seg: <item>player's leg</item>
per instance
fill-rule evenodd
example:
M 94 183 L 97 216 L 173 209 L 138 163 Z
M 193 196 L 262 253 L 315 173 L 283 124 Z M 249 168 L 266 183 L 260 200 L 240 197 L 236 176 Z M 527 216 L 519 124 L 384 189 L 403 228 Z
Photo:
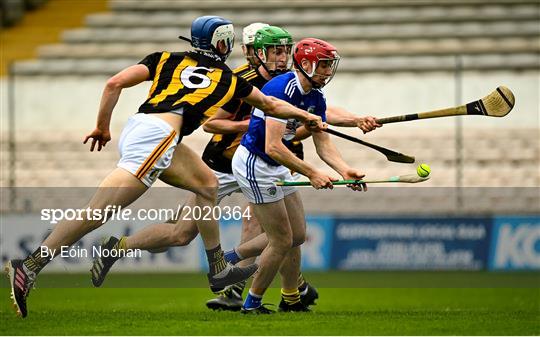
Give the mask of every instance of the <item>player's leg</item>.
M 280 311 L 310 311 L 307 307 L 303 305 L 298 288 L 298 275 L 300 274 L 301 254 L 300 245 L 305 241 L 306 229 L 305 216 L 302 202 L 298 192 L 293 192 L 285 197 L 285 203 L 293 235 L 292 247 L 285 258 L 279 271 L 282 285 L 281 294 L 282 299 L 279 305 Z
M 245 230 L 249 234 L 245 236 L 245 240 L 242 240 L 240 244 L 230 251 L 226 251 L 226 259 L 233 263 L 241 263 L 244 259 L 253 258 L 259 256 L 268 244 L 268 239 L 266 233 L 262 232 L 260 226 L 257 221 L 256 217 L 251 217 L 254 219 L 252 225 Z M 285 188 L 284 191 L 285 198 L 290 201 L 285 203 L 290 203 L 294 205 L 294 207 L 301 207 L 301 216 L 304 216 L 302 201 L 289 196 L 295 193 L 295 189 L 291 188 L 289 189 Z M 298 235 L 305 235 L 305 219 L 302 219 L 302 223 L 304 228 L 304 234 L 298 231 Z M 296 212 L 295 208 L 291 208 L 291 210 Z
M 121 157 L 118 163 L 118 172 L 124 172 L 124 176 L 146 188 L 150 187 L 171 164 L 174 152 L 179 138 L 175 130 L 166 122 L 152 115 L 136 114 L 129 119 L 119 139 L 119 148 Z M 106 274 L 116 259 L 114 253 L 101 256 L 96 256 L 91 271 L 92 282 L 96 286 L 100 286 Z M 111 236 L 102 245 L 102 250 L 126 250 L 125 239 L 119 240 Z M 118 191 L 129 190 L 120 183 L 107 178 L 105 184 L 119 186 Z M 101 202 L 102 198 L 94 198 Z
M 302 304 L 297 281 L 300 270 L 301 251 L 299 246 L 297 246 L 292 248 L 285 257 L 283 263 L 280 268 L 279 273 L 281 277 L 281 300 L 279 304 L 279 311 L 287 312 L 294 311 L 309 311 L 308 307 Z
M 297 279 L 298 287 L 300 294 L 301 301 L 304 306 L 308 307 L 315 304 L 315 302 L 319 297 L 317 290 L 310 284 L 305 280 L 304 275 L 300 272 Z M 297 181 L 301 180 L 303 176 L 296 172 L 290 172 L 292 177 L 291 181 Z
M 195 195 L 190 195 L 184 203 L 181 209 L 193 209 L 197 204 L 197 194 L 208 194 L 208 182 L 212 182 L 217 176 L 219 187 L 217 193 L 217 204 L 219 204 L 224 197 L 240 190 L 238 185 L 232 174 L 226 174 L 215 171 L 206 171 L 190 164 L 199 156 L 196 153 L 183 144 L 179 144 L 175 151 L 173 161 L 171 165 L 174 171 L 185 173 L 180 177 L 173 174 L 164 174 L 159 178 L 167 183 L 193 192 Z M 188 244 L 199 234 L 197 226 L 192 217 L 187 217 L 179 216 L 178 219 L 170 219 L 167 223 L 151 225 L 138 232 L 131 236 L 127 237 L 126 244 L 128 248 L 135 248 L 144 249 L 155 252 L 158 251 L 163 251 L 172 246 L 184 246 Z M 241 266 L 247 266 L 252 263 L 246 263 Z M 185 214 L 181 211 L 180 215 Z
M 5 268 L 11 281 L 12 295 L 18 314 L 23 317 L 27 316 L 26 299 L 38 273 L 59 253 L 62 246 L 67 247 L 76 242 L 86 234 L 102 225 L 106 221 L 102 219 L 84 218 L 80 220 L 65 220 L 58 223 L 51 233 L 38 248 L 23 260 L 10 260 Z M 109 206 L 126 207 L 144 193 L 148 187 L 130 173 L 121 168 L 117 168 L 106 177 L 85 209 L 99 210 L 104 214 Z
M 103 242 L 101 248 L 103 250 L 120 250 L 137 249 L 146 250 L 154 252 L 161 252 L 172 246 L 181 246 L 189 244 L 197 235 L 198 231 L 195 222 L 191 220 L 186 220 L 181 217 L 177 220 L 170 220 L 166 223 L 152 224 L 140 230 L 129 236 L 124 236 L 119 239 L 113 236 L 110 237 Z M 93 285 L 99 287 L 104 281 L 108 273 L 112 267 L 124 254 L 111 254 L 108 256 L 96 256 L 93 261 L 93 265 L 91 271 Z M 192 207 L 196 204 L 195 196 L 190 196 L 183 206 Z M 173 158 L 173 162 L 177 161 L 177 152 L 175 149 L 175 154 Z
M 317 289 L 305 280 L 304 275 L 300 272 L 297 279 L 298 289 L 300 293 L 301 302 L 304 306 L 308 307 L 316 304 L 315 302 L 319 297 Z
M 225 288 L 224 290 L 219 293 L 217 297 L 206 302 L 207 307 L 214 310 L 240 311 L 243 303 L 243 293 L 246 287 L 247 281 L 243 281 Z M 253 211 L 249 210 L 250 217 L 242 217 L 242 222 L 241 243 L 248 241 L 254 238 L 262 232 L 261 227 L 256 218 L 252 213 Z M 256 257 L 250 257 L 237 262 L 242 258 L 237 256 L 233 248 L 233 250 L 225 252 L 225 258 L 228 262 L 235 263 L 239 266 L 245 267 L 246 266 L 255 263 Z M 245 214 L 245 209 L 250 205 L 246 205 L 242 214 Z
M 207 206 L 214 207 L 217 181 L 214 174 L 202 161 L 196 153 L 183 144 L 179 144 L 175 149 L 171 163 L 165 171 L 161 174 L 160 179 L 170 185 L 193 191 L 195 195 L 189 197 L 184 206 L 193 209 L 194 206 L 202 207 Z M 151 225 L 129 237 L 123 237 L 118 241 L 114 236 L 104 243 L 104 248 L 115 245 L 121 249 L 141 249 L 157 251 L 162 251 L 168 247 L 189 244 L 198 234 L 198 225 L 197 221 L 185 219 L 181 216 L 176 222 L 170 221 L 166 223 Z M 256 266 L 251 265 L 244 268 L 233 268 L 223 263 L 224 267 L 218 270 L 219 266 L 210 271 L 216 273 L 223 271 L 223 277 L 217 280 L 217 283 L 224 282 L 228 284 L 235 283 L 239 280 L 247 278 L 256 270 Z M 93 283 L 98 286 L 102 283 L 109 269 L 119 259 L 114 257 L 102 258 L 98 257 L 94 261 L 93 274 L 98 275 L 92 279 L 101 280 Z M 219 241 L 219 231 L 216 237 Z M 100 270 L 96 274 L 95 270 Z
M 236 247 L 232 250 L 227 252 L 227 260 L 237 263 L 245 259 L 249 258 L 253 258 L 260 255 L 265 248 L 268 244 L 268 239 L 266 233 L 261 233 L 256 236 L 250 240 L 241 243 Z
M 246 242 L 242 242 L 241 244 L 230 251 L 226 252 L 226 258 L 230 261 L 242 263 L 242 259 L 260 255 L 263 250 L 268 244 L 268 240 L 265 233 L 261 233 L 254 238 Z M 296 233 L 294 241 L 297 243 L 305 238 L 305 216 L 303 211 L 303 207 L 300 200 L 295 197 L 291 197 L 286 199 L 289 200 L 288 205 L 293 205 L 288 207 L 290 216 L 295 219 L 290 221 L 292 225 L 296 224 L 300 225 L 299 230 L 295 230 Z M 318 293 L 315 288 L 306 282 L 302 273 L 296 273 L 293 277 L 293 272 L 290 272 L 288 280 L 296 279 L 298 289 L 300 293 L 300 300 L 305 307 L 315 304 L 315 300 L 318 299 Z M 289 190 L 285 187 L 284 194 L 292 193 L 293 190 Z M 293 180 L 291 177 L 284 180 Z M 300 259 L 298 258 L 298 263 L 300 263 Z M 299 265 L 295 268 L 299 269 Z M 284 289 L 288 289 L 285 285 Z
M 254 264 L 244 267 L 233 266 L 224 260 L 223 253 L 220 243 L 219 228 L 218 219 L 208 218 L 202 217 L 194 220 L 204 244 L 209 265 L 209 272 L 208 277 L 212 288 L 216 287 L 221 288 L 244 280 L 251 276 L 257 269 L 257 265 Z M 195 205 L 203 209 L 207 207 L 213 208 L 217 203 L 219 181 L 213 172 L 191 149 L 185 148 L 182 154 L 182 160 L 180 165 L 172 165 L 164 174 L 164 178 L 166 182 L 175 186 L 186 184 L 186 181 L 176 178 L 185 174 L 186 164 L 192 172 L 202 177 L 200 185 L 190 184 L 190 190 L 195 193 Z
M 230 259 L 232 261 L 241 261 L 237 263 L 241 264 L 244 258 L 252 258 L 261 254 L 261 253 L 268 244 L 268 240 L 265 233 L 261 233 L 251 240 L 242 243 L 230 251 L 226 252 L 226 259 Z M 317 290 L 310 284 L 306 281 L 302 273 L 299 273 L 296 277 L 302 303 L 306 306 L 314 305 L 319 296 Z
M 196 153 L 183 144 L 178 144 L 174 152 L 171 164 L 168 169 L 162 173 L 159 179 L 170 185 L 191 191 L 196 195 L 190 195 L 184 203 L 182 207 L 192 209 L 197 203 L 196 194 L 208 194 L 213 188 L 215 177 L 211 171 L 201 170 L 199 166 L 191 165 L 194 159 L 198 157 Z M 171 219 L 165 223 L 155 224 L 150 225 L 136 232 L 132 235 L 125 237 L 125 245 L 127 249 L 137 249 L 157 251 L 164 250 L 173 246 L 183 246 L 189 244 L 198 234 L 198 230 L 195 221 L 179 216 L 178 219 Z
M 243 217 L 242 222 L 241 243 L 246 242 L 256 237 L 262 233 L 262 229 L 257 219 L 254 215 L 252 209 L 249 210 L 250 217 Z M 246 281 L 232 286 L 235 291 L 242 297 L 246 285 Z M 255 263 L 256 256 L 243 259 L 237 263 L 240 266 L 245 266 L 250 264 Z M 246 208 L 250 207 L 249 203 Z
M 192 242 L 198 235 L 198 230 L 194 220 L 187 220 L 180 215 L 177 219 L 169 219 L 166 223 L 152 224 L 142 229 L 129 236 L 126 236 L 126 249 L 137 249 L 146 250 L 152 252 L 165 252 L 169 247 L 181 246 L 185 246 Z M 195 206 L 196 204 L 195 196 L 191 194 L 183 205 L 183 209 Z
M 120 146 L 121 158 L 117 168 L 105 178 L 87 207 L 93 210 L 92 216 L 96 210 L 106 215 L 114 207 L 125 207 L 142 195 L 153 182 L 162 167 L 168 164 L 167 157 L 176 145 L 177 140 L 176 133 L 168 124 L 155 118 L 142 115 L 137 115 L 130 118 L 120 137 Z M 59 253 L 58 249 L 63 246 L 69 246 L 78 240 L 87 233 L 104 223 L 105 219 L 98 219 L 88 218 L 82 220 L 66 221 L 60 222 L 39 248 L 23 260 L 13 260 L 8 263 L 7 271 L 11 281 L 13 295 L 18 311 L 24 318 L 27 314 L 26 305 L 26 298 L 37 274 L 41 271 L 52 258 Z M 50 254 L 43 254 L 43 252 L 49 250 Z
M 292 242 L 292 232 L 284 202 L 282 198 L 281 200 L 275 202 L 262 204 L 252 204 L 251 206 L 257 219 L 265 219 L 260 223 L 268 238 L 268 244 L 260 256 L 259 263 L 259 271 L 255 276 L 243 307 L 247 311 L 260 308 L 262 298 L 266 290 L 270 285 L 278 271 L 286 255 L 291 248 Z
M 235 284 L 221 289 L 214 289 L 217 296 L 205 303 L 209 309 L 216 310 L 240 311 L 243 303 L 243 291 L 247 283 L 247 280 Z M 236 192 L 241 192 L 240 186 L 233 174 L 216 171 L 214 171 L 219 180 L 218 199 L 218 203 L 226 196 Z M 247 204 L 242 209 L 242 226 L 241 241 L 250 239 L 260 233 L 260 227 Z M 238 266 L 245 267 L 251 264 L 255 263 L 255 258 L 250 258 L 242 261 Z M 225 251 L 224 256 L 226 261 L 236 265 L 237 261 L 228 260 L 232 255 Z
M 216 297 L 206 302 L 206 306 L 210 309 L 215 310 L 239 311 L 242 307 L 243 301 L 242 293 L 246 285 L 247 281 L 243 281 L 225 288 L 216 292 Z M 241 192 L 239 184 L 233 174 L 216 171 L 214 171 L 219 180 L 218 199 L 218 203 L 226 196 L 236 192 Z M 241 241 L 248 239 L 260 232 L 260 227 L 252 214 L 252 210 L 248 209 L 249 205 L 245 205 L 242 214 L 242 228 Z M 247 266 L 255 262 L 255 258 L 250 258 L 237 265 L 243 267 Z M 225 252 L 225 258 L 227 262 L 236 263 L 228 260 L 227 252 Z M 252 231 L 256 234 L 251 234 Z
M 126 207 L 141 196 L 148 188 L 138 179 L 129 172 L 121 168 L 116 168 L 103 180 L 95 194 L 84 209 L 99 210 L 105 211 L 107 206 L 119 206 Z M 54 250 L 58 253 L 61 246 L 70 246 L 86 234 L 102 225 L 104 221 L 101 219 L 86 219 L 82 220 L 60 221 L 48 237 L 44 241 L 41 246 L 47 247 L 50 250 Z
M 259 270 L 255 276 L 242 309 L 246 313 L 271 313 L 262 304 L 262 296 L 274 278 L 285 256 L 292 246 L 292 233 L 284 201 L 284 195 L 282 189 L 274 185 L 275 180 L 280 178 L 280 167 L 269 165 L 241 145 L 234 154 L 232 162 L 233 173 L 244 195 L 249 202 L 253 213 L 268 236 L 268 245 L 262 253 L 259 260 Z
M 234 264 L 240 264 L 245 263 L 246 260 L 253 260 L 260 255 L 268 243 L 268 239 L 256 217 L 254 216 L 252 207 L 249 210 L 250 217 L 242 217 L 242 226 L 241 239 L 239 245 L 225 252 L 226 260 Z M 248 204 L 245 208 L 250 207 Z
M 197 226 L 193 220 L 188 220 L 178 217 L 178 219 L 169 219 L 166 223 L 153 224 L 146 227 L 130 236 L 126 236 L 121 238 L 123 249 L 140 249 L 155 252 L 162 252 L 173 246 L 183 246 L 188 244 L 195 238 L 198 233 Z M 206 176 L 205 172 L 195 171 L 193 166 L 188 164 L 195 154 L 185 144 L 178 144 L 174 151 L 170 167 L 173 167 L 172 172 L 183 172 L 182 175 L 176 176 L 168 171 L 164 172 L 159 178 L 163 181 L 171 185 L 192 191 L 199 192 L 200 187 L 204 185 L 206 181 L 212 180 L 212 177 Z M 189 196 L 183 206 L 187 208 L 195 206 L 196 202 L 195 196 Z M 112 236 L 108 241 L 113 241 L 118 240 Z
M 241 263 L 244 259 L 253 258 L 260 255 L 268 243 L 268 239 L 265 233 L 263 233 L 260 226 L 257 221 L 256 217 L 252 217 L 253 221 L 249 224 L 243 225 L 243 235 L 246 231 L 244 238 L 239 245 L 231 250 L 226 252 L 226 259 L 233 263 Z M 287 198 L 296 191 L 294 188 L 284 187 L 282 189 L 287 200 L 286 203 L 294 206 L 287 208 L 291 210 L 291 216 L 296 218 L 296 208 L 300 206 L 299 213 L 300 211 L 301 222 L 297 224 L 303 227 L 303 234 L 301 231 L 297 231 L 298 240 L 304 236 L 305 238 L 305 215 L 303 209 L 303 205 L 300 199 L 295 197 Z M 283 171 L 286 178 L 285 180 L 291 181 L 298 180 L 298 174 L 292 175 L 288 175 L 291 173 Z M 292 224 L 296 223 L 296 219 L 290 223 Z

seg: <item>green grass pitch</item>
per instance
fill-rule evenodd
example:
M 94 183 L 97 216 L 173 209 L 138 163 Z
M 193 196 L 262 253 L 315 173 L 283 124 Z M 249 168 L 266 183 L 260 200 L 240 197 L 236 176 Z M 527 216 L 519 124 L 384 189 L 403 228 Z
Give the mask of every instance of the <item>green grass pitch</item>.
M 540 273 L 440 272 L 330 272 L 306 274 L 306 279 L 318 287 L 320 298 L 312 313 L 280 313 L 269 316 L 254 316 L 237 313 L 209 311 L 203 303 L 213 295 L 203 285 L 206 277 L 201 274 L 111 274 L 102 289 L 90 288 L 89 275 L 73 274 L 44 274 L 38 279 L 37 286 L 28 299 L 29 315 L 26 319 L 16 317 L 11 307 L 6 280 L 1 281 L 0 333 L 4 335 L 315 335 L 540 335 Z M 263 301 L 276 304 L 279 300 L 279 288 L 271 288 Z

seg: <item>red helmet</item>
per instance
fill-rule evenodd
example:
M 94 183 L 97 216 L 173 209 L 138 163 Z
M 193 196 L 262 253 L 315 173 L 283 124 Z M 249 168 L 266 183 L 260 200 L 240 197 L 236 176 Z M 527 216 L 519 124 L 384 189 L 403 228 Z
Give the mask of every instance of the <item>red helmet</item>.
M 301 71 L 303 75 L 309 79 L 314 87 L 321 87 L 327 84 L 333 77 L 337 69 L 340 58 L 335 47 L 329 43 L 319 39 L 311 38 L 305 38 L 298 42 L 294 50 L 293 58 L 296 68 Z M 326 76 L 325 84 L 321 85 L 313 82 L 312 78 L 315 74 L 315 71 L 321 61 L 329 61 L 329 65 L 331 68 L 331 75 L 325 75 L 317 74 L 320 76 Z M 301 65 L 304 59 L 309 61 L 312 65 L 312 71 L 308 75 Z

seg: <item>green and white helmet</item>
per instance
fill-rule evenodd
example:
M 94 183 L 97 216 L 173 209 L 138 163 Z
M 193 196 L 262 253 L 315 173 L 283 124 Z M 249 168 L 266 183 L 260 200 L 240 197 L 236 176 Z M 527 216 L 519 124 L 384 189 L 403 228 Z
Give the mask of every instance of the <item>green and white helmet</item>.
M 256 22 L 249 25 L 244 28 L 242 32 L 242 50 L 245 57 L 248 62 L 252 68 L 257 68 L 260 64 L 259 60 L 254 56 L 253 41 L 254 43 L 256 33 L 259 29 L 264 28 L 269 26 L 267 23 Z
M 258 30 L 269 26 L 269 24 L 265 23 L 256 22 L 249 25 L 245 27 L 244 28 L 242 32 L 242 44 L 246 46 L 251 45 L 252 45 L 255 39 L 255 36 Z
M 287 71 L 291 68 L 292 62 L 291 52 L 293 43 L 291 34 L 283 28 L 275 26 L 269 26 L 260 29 L 256 32 L 253 47 L 255 51 L 255 55 L 268 72 L 273 76 Z M 267 68 L 268 56 L 268 48 L 272 47 L 276 48 L 282 46 L 287 54 L 286 63 L 286 69 L 278 69 L 270 70 Z M 258 54 L 258 50 L 262 50 L 262 60 Z

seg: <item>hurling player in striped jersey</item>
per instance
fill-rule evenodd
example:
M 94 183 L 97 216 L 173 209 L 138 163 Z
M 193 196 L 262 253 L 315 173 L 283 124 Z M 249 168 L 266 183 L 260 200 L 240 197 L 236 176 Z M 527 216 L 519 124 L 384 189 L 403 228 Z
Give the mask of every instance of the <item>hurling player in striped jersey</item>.
M 192 133 L 210 117 L 224 104 L 234 98 L 242 98 L 276 116 L 289 117 L 296 116 L 315 129 L 323 127 L 320 117 L 308 113 L 276 98 L 266 96 L 243 79 L 236 76 L 224 62 L 231 53 L 234 43 L 234 28 L 231 21 L 217 16 L 203 16 L 194 20 L 191 26 L 191 39 L 183 38 L 190 41 L 194 51 L 182 52 L 158 52 L 148 55 L 140 62 L 121 71 L 109 79 L 103 92 L 95 129 L 85 137 L 84 143 L 91 139 L 90 151 L 97 147 L 98 152 L 111 140 L 110 125 L 113 112 L 122 90 L 148 80 L 153 82 L 149 94 L 137 113 L 129 119 L 120 136 L 120 160 L 115 168 L 102 182 L 86 207 L 105 215 L 110 206 L 126 207 L 139 198 L 158 178 L 175 187 L 188 189 L 197 193 L 196 204 L 201 207 L 215 207 L 218 181 L 205 163 L 188 148 L 183 149 L 192 157 L 180 156 L 176 149 L 182 138 Z M 24 259 L 15 259 L 8 261 L 6 268 L 10 281 L 11 293 L 17 313 L 22 317 L 27 317 L 26 300 L 38 274 L 53 259 L 44 250 L 51 253 L 52 257 L 57 256 L 61 248 L 70 246 L 88 233 L 101 226 L 107 218 L 86 216 L 72 220 L 65 219 L 58 223 L 41 245 Z M 216 219 L 198 219 L 196 225 L 201 233 L 207 256 L 209 268 L 208 278 L 210 287 L 224 287 L 246 279 L 257 270 L 257 264 L 244 269 L 225 262 L 220 244 L 219 227 Z M 100 273 L 111 266 L 97 263 L 92 270 L 92 280 L 95 286 L 100 286 L 103 280 Z M 106 248 L 121 251 L 129 249 L 125 240 L 109 240 Z M 199 179 L 203 183 L 192 182 L 186 187 L 185 179 Z

